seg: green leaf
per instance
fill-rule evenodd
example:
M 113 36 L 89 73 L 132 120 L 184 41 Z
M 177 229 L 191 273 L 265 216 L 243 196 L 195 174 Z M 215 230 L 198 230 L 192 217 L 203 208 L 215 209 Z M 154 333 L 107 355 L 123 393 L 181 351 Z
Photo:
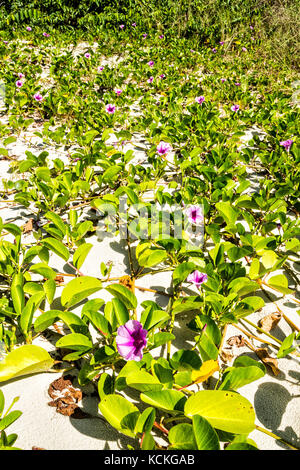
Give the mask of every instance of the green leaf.
M 128 309 L 135 309 L 137 306 L 137 300 L 134 294 L 126 287 L 120 284 L 113 284 L 107 287 L 106 286 L 106 290 L 115 297 L 122 301 Z
M 69 257 L 70 256 L 69 251 L 61 241 L 54 238 L 49 237 L 42 240 L 42 244 L 47 248 L 52 251 L 60 257 L 64 259 L 66 261 L 68 261 Z
M 193 450 L 197 449 L 197 445 L 192 425 L 187 423 L 181 423 L 172 427 L 169 432 L 168 437 L 169 441 L 171 445 L 168 448 L 168 450 Z
M 104 397 L 99 404 L 99 409 L 104 418 L 109 422 L 109 424 L 122 433 L 126 435 L 131 437 L 135 437 L 135 433 L 134 430 L 138 419 L 140 414 L 137 407 L 121 395 L 111 394 Z M 134 419 L 129 419 L 132 417 Z
M 173 273 L 173 284 L 176 285 L 186 280 L 188 275 L 195 269 L 195 264 L 190 262 L 185 262 L 183 263 L 182 263 L 176 267 Z
M 45 281 L 43 285 L 43 288 L 46 295 L 48 301 L 50 306 L 53 301 L 56 290 L 56 284 L 54 280 L 50 279 L 46 281 Z
M 0 432 L 7 428 L 8 427 L 22 415 L 22 412 L 17 410 L 11 412 L 2 419 L 0 421 Z M 1 450 L 1 446 L 0 448 Z
M 232 292 L 236 293 L 240 296 L 242 296 L 250 293 L 259 289 L 259 284 L 254 281 L 252 281 L 245 277 L 239 277 L 230 282 L 229 286 L 228 287 Z
M 293 332 L 293 333 L 286 337 L 283 341 L 277 354 L 277 355 L 278 358 L 282 358 L 289 354 L 297 348 L 293 347 L 293 342 L 295 338 L 295 332 Z
M 69 308 L 75 305 L 81 301 L 81 300 L 85 299 L 90 295 L 96 292 L 102 288 L 101 282 L 97 279 L 93 277 L 86 276 L 82 276 L 77 278 L 70 281 L 64 288 L 61 295 L 61 302 L 63 306 L 67 306 Z
M 47 279 L 52 279 L 54 280 L 57 274 L 56 273 L 56 272 L 45 263 L 38 263 L 32 266 L 31 266 L 29 270 L 32 272 L 40 274 L 42 276 Z
M 52 367 L 54 360 L 50 356 L 46 350 L 38 346 L 32 345 L 23 345 L 7 354 L 4 360 L 0 364 L 0 382 L 2 382 L 17 377 L 45 371 Z
M 98 383 L 98 391 L 100 399 L 101 400 L 106 396 L 114 393 L 114 381 L 112 377 L 108 374 L 104 372 L 103 372 L 100 377 Z
M 30 297 L 30 298 L 27 302 L 25 307 L 24 307 L 20 316 L 20 326 L 22 331 L 26 336 L 29 331 L 31 327 L 33 315 L 36 310 L 39 306 L 45 296 L 45 292 L 40 292 L 36 294 Z
M 234 224 L 237 220 L 238 216 L 238 212 L 232 207 L 232 203 L 228 201 L 224 202 L 220 202 L 215 205 L 218 211 L 225 221 L 227 225 Z
M 58 215 L 53 212 L 48 212 L 45 214 L 45 218 L 46 218 L 49 220 L 62 232 L 63 236 L 65 236 L 67 232 L 66 224 L 65 223 Z
M 257 380 L 265 375 L 265 369 L 264 365 L 257 361 L 256 361 L 249 357 L 245 356 L 241 356 L 235 360 L 232 367 L 228 368 L 224 371 L 223 379 L 221 384 L 218 390 L 236 390 L 241 387 L 256 380 Z
M 43 313 L 35 320 L 34 325 L 34 329 L 36 332 L 40 332 L 45 330 L 46 329 L 54 323 L 59 320 L 59 316 L 62 312 L 59 310 L 52 310 Z
M 198 450 L 220 450 L 219 440 L 218 436 L 216 432 L 208 421 L 204 417 L 197 415 L 192 416 L 193 428 Z
M 12 282 L 11 285 L 11 295 L 15 311 L 20 316 L 25 305 L 25 297 L 23 289 L 24 280 L 24 276 L 20 273 L 13 276 Z
M 143 370 L 142 370 L 137 371 L 130 374 L 126 377 L 126 381 L 127 385 L 138 390 L 143 392 L 152 391 L 157 391 L 162 390 L 163 386 L 156 377 L 153 376 L 149 373 Z
M 254 450 L 258 450 L 258 448 L 246 442 L 239 442 L 235 443 L 231 443 L 224 449 L 227 450 L 248 450 L 246 451 Z
M 78 269 L 80 269 L 84 262 L 87 256 L 93 245 L 90 243 L 84 243 L 78 247 L 73 256 L 73 262 L 74 266 Z
M 1 389 L 0 392 L 0 418 L 1 418 L 4 408 L 5 404 L 5 400 L 4 395 Z
M 254 423 L 255 419 L 255 415 L 254 410 L 250 402 L 245 398 L 234 392 L 219 390 L 205 390 L 196 393 L 187 400 L 184 411 L 186 416 L 191 418 L 195 415 L 199 415 L 205 418 L 214 427 L 221 430 L 235 433 L 236 434 L 249 434 L 255 427 Z
M 152 407 L 148 407 L 142 412 L 137 421 L 135 429 L 135 433 L 139 433 L 150 432 L 152 429 L 156 416 L 156 412 L 154 408 Z
M 80 351 L 92 349 L 93 345 L 89 338 L 88 339 L 85 335 L 78 333 L 73 333 L 60 338 L 56 343 L 56 347 L 71 349 L 76 351 Z
M 267 284 L 271 287 L 273 287 L 280 292 L 284 294 L 289 294 L 293 292 L 292 290 L 288 288 L 288 281 L 285 275 L 281 274 L 273 276 L 272 277 L 268 279 Z
M 178 391 L 174 390 L 162 390 L 160 391 L 151 391 L 143 393 L 142 392 L 140 396 L 141 400 L 153 407 L 162 409 L 169 412 L 182 412 L 186 401 L 186 398 L 184 394 Z
M 112 299 L 112 303 L 114 310 L 115 315 L 117 319 L 118 324 L 120 325 L 124 325 L 129 319 L 129 312 L 127 308 L 123 302 L 117 298 L 113 298 L 115 299 Z

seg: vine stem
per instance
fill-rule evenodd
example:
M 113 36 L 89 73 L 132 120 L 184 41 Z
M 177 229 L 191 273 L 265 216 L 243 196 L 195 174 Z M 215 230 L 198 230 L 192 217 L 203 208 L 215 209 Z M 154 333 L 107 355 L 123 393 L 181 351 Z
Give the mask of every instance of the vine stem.
M 268 435 L 276 440 L 278 440 L 289 447 L 293 450 L 297 450 L 300 451 L 300 449 L 294 446 L 286 441 L 282 438 L 271 432 L 257 425 L 255 425 L 256 430 L 257 430 L 264 433 Z

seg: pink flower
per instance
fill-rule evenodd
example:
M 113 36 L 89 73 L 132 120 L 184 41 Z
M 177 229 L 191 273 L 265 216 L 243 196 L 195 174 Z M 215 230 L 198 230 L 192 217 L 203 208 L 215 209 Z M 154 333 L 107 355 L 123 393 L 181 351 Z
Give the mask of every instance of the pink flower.
M 121 94 L 123 90 L 121 89 L 116 89 L 115 92 L 118 96 L 121 95 Z
M 212 48 L 212 52 L 215 53 L 217 52 L 217 49 L 216 48 Z
M 151 60 L 151 61 L 148 62 L 148 65 L 151 67 L 153 67 L 154 63 L 155 62 Z
M 196 224 L 203 222 L 204 218 L 200 207 L 195 205 L 194 205 L 187 208 L 186 213 L 188 217 L 189 222 Z
M 136 23 L 135 22 L 131 24 L 133 25 L 131 26 L 136 27 Z
M 119 327 L 117 331 L 116 342 L 118 351 L 121 356 L 127 360 L 141 361 L 143 355 L 143 350 L 147 344 L 147 330 L 143 329 L 141 323 L 136 320 L 129 320 L 123 325 Z
M 161 141 L 158 145 L 156 149 L 158 154 L 160 155 L 164 155 L 168 153 L 171 149 L 171 145 L 165 142 Z
M 246 47 L 242 47 L 242 51 L 245 52 L 247 51 Z
M 21 88 L 23 86 L 23 82 L 21 80 L 17 80 L 16 82 L 16 86 L 19 88 Z
M 144 40 L 145 39 L 147 38 L 147 33 L 145 33 L 142 35 Z
M 49 34 L 45 32 L 43 32 L 43 36 L 46 37 L 50 37 L 50 34 Z
M 205 97 L 203 96 L 198 96 L 200 97 L 196 97 L 195 100 L 198 104 L 202 104 L 205 100 Z
M 147 81 L 148 83 L 152 83 L 154 79 L 154 78 L 152 75 Z
M 106 107 L 106 109 L 107 113 L 112 114 L 114 114 L 116 107 L 115 109 L 115 105 L 111 104 L 108 104 Z
M 34 95 L 34 99 L 39 102 L 41 102 L 43 100 L 43 96 L 39 93 L 37 93 Z
M 281 141 L 280 144 L 282 146 L 288 151 L 289 151 L 293 143 L 293 140 L 289 139 L 285 141 Z
M 104 67 L 103 66 L 99 66 L 97 69 L 98 72 L 102 72 L 104 69 Z
M 162 74 L 158 76 L 162 79 L 166 77 L 166 75 L 164 74 Z
M 160 36 L 159 34 L 159 39 L 163 39 L 164 37 L 164 35 L 162 33 Z
M 221 78 L 221 82 L 223 83 L 227 80 L 225 78 Z
M 242 84 L 238 82 L 234 84 L 236 85 L 234 86 L 240 86 Z
M 123 29 L 125 25 L 123 24 L 122 23 L 119 27 L 121 28 L 119 29 Z
M 224 41 L 220 41 L 219 44 L 222 45 L 225 43 Z
M 239 105 L 233 105 L 232 107 L 231 105 L 231 109 L 233 112 L 237 112 L 240 108 Z
M 193 273 L 189 274 L 187 278 L 187 282 L 190 282 L 194 284 L 198 289 L 201 285 L 201 284 L 207 281 L 207 274 L 199 272 L 198 270 L 195 270 Z
M 91 56 L 91 54 L 87 52 L 87 53 L 84 54 L 85 58 L 89 59 Z
M 27 31 L 31 31 L 33 29 L 29 26 L 26 27 Z
M 18 73 L 18 78 L 20 79 L 24 78 L 24 74 L 20 73 Z

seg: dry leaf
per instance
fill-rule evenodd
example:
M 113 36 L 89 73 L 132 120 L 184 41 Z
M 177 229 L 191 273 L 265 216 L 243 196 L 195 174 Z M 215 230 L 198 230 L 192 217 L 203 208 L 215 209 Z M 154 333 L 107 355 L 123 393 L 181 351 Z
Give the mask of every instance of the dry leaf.
M 119 280 L 119 284 L 123 285 L 128 288 L 128 289 L 134 293 L 134 280 L 132 280 L 130 276 L 127 275 L 122 277 Z
M 29 233 L 33 230 L 33 225 L 34 219 L 33 218 L 29 219 L 26 223 L 26 224 L 23 225 L 23 232 L 24 234 Z
M 64 284 L 64 276 L 62 275 L 57 275 L 54 280 L 55 281 L 57 286 L 59 286 L 63 284 Z
M 254 350 L 263 363 L 270 367 L 274 375 L 277 376 L 280 372 L 280 370 L 278 368 L 278 363 L 277 359 L 270 356 L 267 349 L 263 348 L 259 348 Z
M 232 353 L 228 351 L 222 350 L 220 356 L 222 361 L 226 363 L 231 361 L 233 358 L 234 357 Z
M 49 395 L 53 400 L 47 405 L 55 407 L 57 412 L 66 416 L 79 419 L 88 417 L 89 416 L 79 408 L 78 404 L 82 399 L 82 393 L 80 389 L 74 387 L 69 377 L 71 376 L 67 376 L 65 377 L 61 377 L 52 382 L 49 387 L 48 392 Z
M 243 337 L 242 336 L 242 335 L 231 336 L 227 341 L 227 345 L 228 344 L 231 346 L 241 347 L 245 346 L 245 342 Z
M 272 329 L 276 327 L 276 326 L 279 322 L 281 318 L 281 314 L 277 312 L 268 315 L 262 318 L 259 322 L 259 326 L 265 330 L 267 332 L 271 331 Z

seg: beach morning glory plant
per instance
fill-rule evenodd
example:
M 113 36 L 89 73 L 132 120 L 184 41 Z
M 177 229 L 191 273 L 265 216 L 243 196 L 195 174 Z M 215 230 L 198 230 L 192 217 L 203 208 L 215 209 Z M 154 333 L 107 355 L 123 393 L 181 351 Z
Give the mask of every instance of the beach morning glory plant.
M 136 320 L 129 320 L 123 325 L 119 327 L 117 331 L 116 342 L 118 351 L 121 356 L 127 360 L 140 361 L 143 356 L 143 350 L 147 344 L 147 330 L 143 329 L 142 324 Z

